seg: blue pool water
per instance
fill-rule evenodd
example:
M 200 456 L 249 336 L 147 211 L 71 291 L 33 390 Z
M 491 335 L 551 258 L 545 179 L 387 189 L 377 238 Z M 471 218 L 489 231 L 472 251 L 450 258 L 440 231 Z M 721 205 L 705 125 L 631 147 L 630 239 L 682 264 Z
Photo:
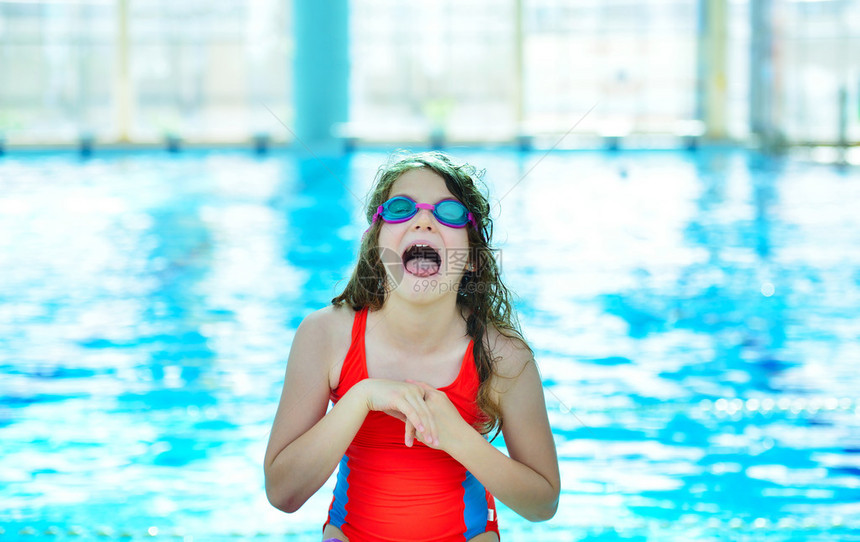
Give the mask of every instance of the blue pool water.
M 518 294 L 517 307 L 542 371 L 564 481 L 559 513 L 548 523 L 530 524 L 504 508 L 500 511 L 504 540 L 860 540 L 860 193 L 860 172 L 735 150 L 531 153 L 463 149 L 454 153 L 485 168 L 496 206 L 496 235 L 506 281 Z M 0 539 L 22 539 L 317 540 L 330 498 L 331 482 L 293 516 L 271 509 L 264 496 L 261 463 L 294 330 L 305 315 L 329 302 L 347 278 L 363 228 L 361 201 L 385 153 L 365 151 L 320 161 L 305 154 L 196 151 L 173 155 L 151 152 L 99 154 L 85 161 L 64 153 L 11 154 L 0 159 Z

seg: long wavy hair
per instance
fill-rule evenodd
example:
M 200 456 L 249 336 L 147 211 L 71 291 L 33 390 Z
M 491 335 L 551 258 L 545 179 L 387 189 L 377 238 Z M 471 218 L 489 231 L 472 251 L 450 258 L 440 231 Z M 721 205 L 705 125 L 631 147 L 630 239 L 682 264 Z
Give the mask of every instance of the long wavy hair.
M 343 292 L 332 300 L 333 305 L 340 306 L 346 303 L 357 311 L 367 306 L 370 310 L 378 310 L 384 305 L 389 291 L 389 279 L 378 247 L 378 237 L 383 221 L 371 222 L 378 206 L 387 200 L 394 182 L 403 174 L 412 169 L 427 168 L 442 177 L 450 193 L 473 213 L 479 228 L 467 227 L 471 261 L 475 270 L 465 272 L 458 286 L 457 305 L 466 323 L 467 334 L 473 339 L 473 355 L 479 379 L 477 405 L 485 415 L 478 429 L 486 435 L 495 429 L 497 435 L 502 426 L 501 410 L 492 393 L 492 379 L 497 373 L 494 358 L 487 341 L 487 330 L 493 325 L 502 335 L 520 342 L 533 353 L 523 337 L 512 302 L 511 293 L 501 280 L 500 269 L 491 243 L 492 225 L 488 198 L 479 188 L 484 172 L 466 163 L 457 164 L 449 157 L 439 151 L 409 154 L 403 151 L 394 154 L 379 170 L 369 196 L 366 212 L 367 221 L 371 224 L 362 239 L 357 264 Z

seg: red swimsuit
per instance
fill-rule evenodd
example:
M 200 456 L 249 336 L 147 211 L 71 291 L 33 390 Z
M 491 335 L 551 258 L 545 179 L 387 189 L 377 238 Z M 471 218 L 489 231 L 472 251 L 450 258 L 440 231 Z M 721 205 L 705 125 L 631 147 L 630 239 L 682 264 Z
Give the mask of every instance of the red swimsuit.
M 374 411 L 369 413 L 339 465 L 336 485 L 327 523 L 340 528 L 351 542 L 401 541 L 406 540 L 444 542 L 464 541 L 487 531 L 499 533 L 493 497 L 463 466 L 444 451 L 430 448 L 416 440 L 411 448 L 404 445 L 404 422 L 384 413 Z M 331 400 L 336 403 L 354 384 L 368 377 L 366 362 L 364 337 L 368 309 L 364 308 L 355 314 L 351 344 L 343 365 L 338 386 L 331 394 Z M 482 414 L 475 403 L 479 382 L 469 342 L 457 379 L 439 390 L 444 391 L 466 421 L 474 426 Z

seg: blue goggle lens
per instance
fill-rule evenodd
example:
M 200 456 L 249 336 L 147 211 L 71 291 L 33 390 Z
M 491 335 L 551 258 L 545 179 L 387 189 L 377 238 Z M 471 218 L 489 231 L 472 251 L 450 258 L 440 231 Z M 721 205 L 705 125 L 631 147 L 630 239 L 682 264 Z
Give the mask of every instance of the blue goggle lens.
M 393 198 L 384 204 L 384 209 L 383 218 L 400 219 L 408 218 L 415 214 L 417 210 L 417 208 L 414 202 L 405 198 Z
M 468 222 L 468 212 L 465 206 L 459 202 L 451 200 L 446 200 L 436 205 L 435 212 L 437 218 L 451 224 L 464 225 Z

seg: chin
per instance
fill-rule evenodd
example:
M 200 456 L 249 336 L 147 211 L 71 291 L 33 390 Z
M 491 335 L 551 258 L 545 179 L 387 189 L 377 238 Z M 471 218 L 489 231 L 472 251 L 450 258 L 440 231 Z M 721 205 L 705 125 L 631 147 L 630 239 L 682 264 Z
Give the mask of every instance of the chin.
M 457 282 L 447 280 L 444 275 L 438 273 L 424 277 L 410 274 L 407 271 L 400 282 L 392 293 L 396 293 L 400 296 L 414 302 L 429 301 L 434 301 L 449 295 L 456 295 Z

